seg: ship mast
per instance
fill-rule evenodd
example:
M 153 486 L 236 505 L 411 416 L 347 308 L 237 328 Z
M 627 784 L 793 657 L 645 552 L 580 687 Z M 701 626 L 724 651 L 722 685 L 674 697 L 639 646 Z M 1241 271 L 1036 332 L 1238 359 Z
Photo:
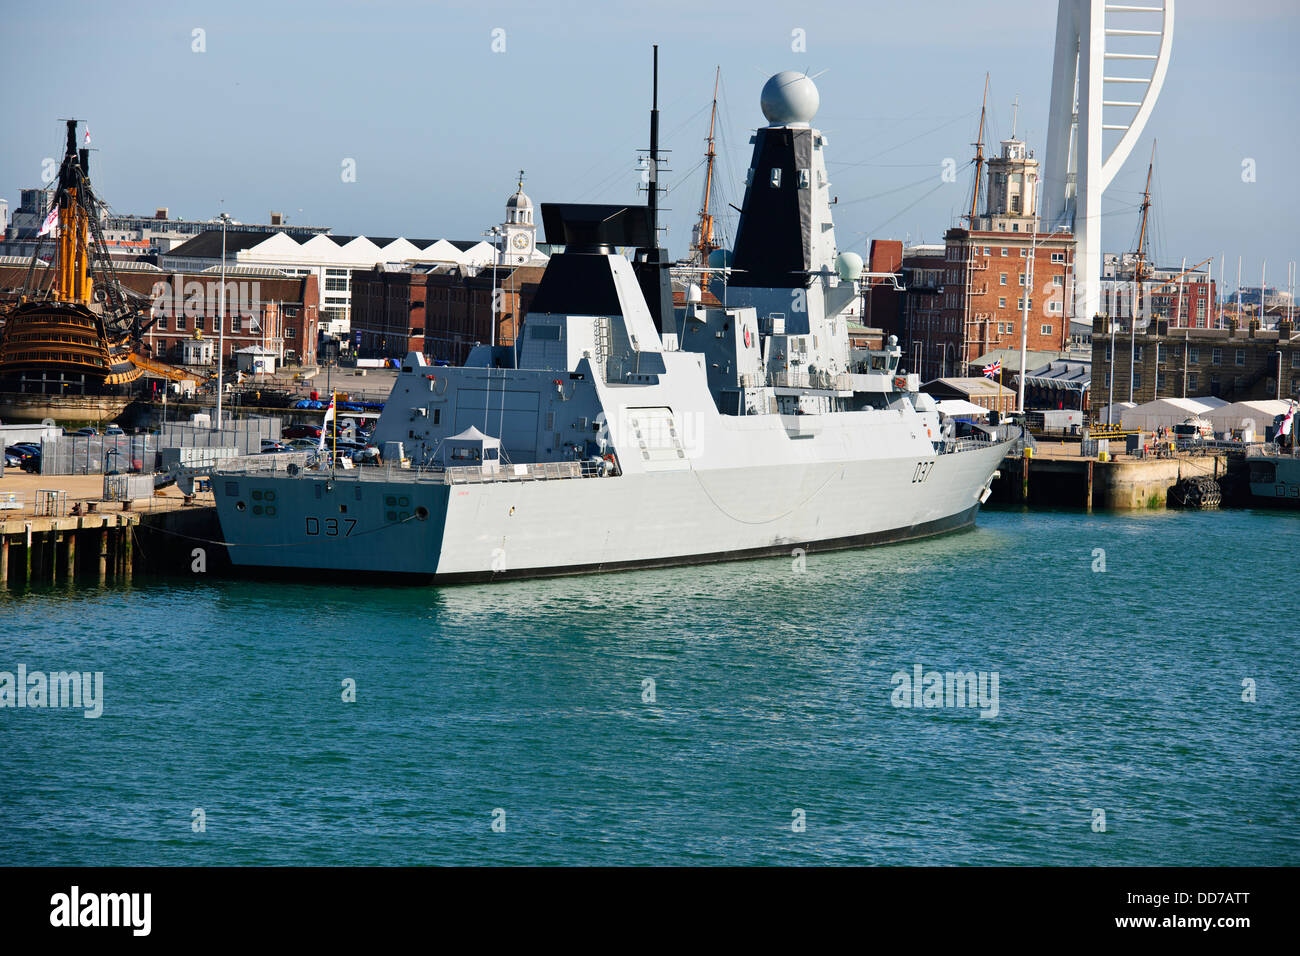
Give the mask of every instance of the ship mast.
M 976 217 L 985 160 L 984 153 L 983 139 L 986 117 L 987 98 L 989 83 L 989 75 L 987 72 L 979 125 L 976 142 L 972 144 L 976 150 L 974 161 L 975 165 L 975 173 L 970 210 L 966 218 L 970 222 Z
M 715 72 L 715 85 L 706 154 L 706 171 L 697 237 L 694 247 L 700 266 L 707 266 L 710 253 L 717 247 L 714 237 L 715 220 L 711 212 L 711 188 L 716 158 L 715 145 L 715 130 L 717 107 L 717 96 L 720 73 L 720 65 Z
M 1142 284 L 1147 263 L 1146 246 L 1149 209 L 1151 205 L 1150 196 L 1150 189 L 1154 159 L 1155 145 L 1153 140 L 1152 153 L 1148 169 L 1141 207 L 1141 218 L 1136 251 L 1134 321 L 1136 317 L 1136 307 L 1142 296 Z

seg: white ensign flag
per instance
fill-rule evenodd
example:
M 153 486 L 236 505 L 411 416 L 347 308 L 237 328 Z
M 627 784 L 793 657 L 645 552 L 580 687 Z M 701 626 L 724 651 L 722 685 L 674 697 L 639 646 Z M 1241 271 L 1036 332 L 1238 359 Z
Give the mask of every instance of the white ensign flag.
M 50 211 L 43 223 L 41 228 L 38 233 L 38 238 L 54 231 L 58 223 L 58 209 L 56 205 Z

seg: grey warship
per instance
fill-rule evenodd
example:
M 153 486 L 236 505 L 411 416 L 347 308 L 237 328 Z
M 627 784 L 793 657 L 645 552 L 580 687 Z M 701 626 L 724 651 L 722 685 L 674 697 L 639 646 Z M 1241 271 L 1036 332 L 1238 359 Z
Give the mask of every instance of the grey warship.
M 665 251 L 656 247 L 655 182 L 643 206 L 542 204 L 546 239 L 565 248 L 551 257 L 515 345 L 476 347 L 463 367 L 432 366 L 419 352 L 406 356 L 373 438 L 382 447 L 401 447 L 402 463 L 340 471 L 324 459 L 286 464 L 273 455 L 232 463 L 214 473 L 212 482 L 223 538 L 236 567 L 358 573 L 442 583 L 489 581 L 701 563 L 859 547 L 931 536 L 972 526 L 999 464 L 1020 435 L 1013 425 L 961 439 L 944 425 L 916 375 L 902 371 L 896 341 L 865 354 L 850 350 L 848 328 L 860 309 L 860 258 L 837 254 L 823 134 L 811 125 L 820 100 L 812 79 L 789 71 L 770 78 L 760 96 L 767 125 L 757 129 L 732 260 L 704 276 L 721 305 L 705 306 L 697 296 L 674 308 Z M 657 148 L 657 109 L 652 112 L 652 156 Z

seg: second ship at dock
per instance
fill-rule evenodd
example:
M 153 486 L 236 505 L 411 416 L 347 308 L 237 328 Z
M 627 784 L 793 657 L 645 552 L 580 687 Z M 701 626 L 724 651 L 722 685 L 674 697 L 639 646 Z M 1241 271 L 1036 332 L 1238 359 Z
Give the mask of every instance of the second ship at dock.
M 815 84 L 804 74 L 780 73 L 767 82 L 760 99 L 769 125 L 757 130 L 733 260 L 707 277 L 720 308 L 693 301 L 674 309 L 664 252 L 656 246 L 654 162 L 647 206 L 542 205 L 547 240 L 565 247 L 551 258 L 516 345 L 477 347 L 462 368 L 432 367 L 419 352 L 408 355 L 374 434 L 382 448 L 400 442 L 413 468 L 336 470 L 318 459 L 286 465 L 269 456 L 219 469 L 212 481 L 222 534 L 234 565 L 249 568 L 376 573 L 450 583 L 676 565 L 862 546 L 924 537 L 972 526 L 1000 462 L 1021 438 L 1019 427 L 1003 426 L 960 438 L 940 418 L 916 375 L 900 371 L 901 351 L 894 342 L 863 356 L 850 350 L 848 328 L 859 294 L 860 259 L 837 255 L 822 133 L 810 125 L 820 103 Z M 657 111 L 652 114 L 651 157 L 657 149 Z M 631 261 L 613 250 L 635 247 Z

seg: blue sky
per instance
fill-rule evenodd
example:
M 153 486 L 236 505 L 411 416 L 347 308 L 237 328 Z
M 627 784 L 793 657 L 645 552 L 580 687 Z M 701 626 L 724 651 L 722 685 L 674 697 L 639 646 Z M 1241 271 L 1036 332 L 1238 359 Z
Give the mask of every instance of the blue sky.
M 269 209 L 344 234 L 471 238 L 499 220 L 519 168 L 535 201 L 637 201 L 636 148 L 646 146 L 651 42 L 660 43 L 662 132 L 671 154 L 668 245 L 683 255 L 703 184 L 700 169 L 715 67 L 722 67 L 722 181 L 725 197 L 737 203 L 764 78 L 782 68 L 816 72 L 823 105 L 815 123 L 826 132 L 840 247 L 863 252 L 869 238 L 939 239 L 968 199 L 969 172 L 945 186 L 939 177 L 944 159 L 969 160 L 985 71 L 990 72 L 993 140 L 1010 133 L 1012 99 L 1019 97 L 1019 132 L 1043 158 L 1056 6 L 1044 0 L 795 3 L 787 2 L 485 2 L 141 3 L 5 2 L 4 150 L 0 150 L 0 195 L 16 207 L 19 187 L 39 185 L 42 158 L 60 155 L 62 116 L 88 120 L 95 149 L 94 180 L 115 211 L 145 213 L 167 205 L 175 216 L 210 217 L 223 208 L 240 220 L 265 222 Z M 1270 284 L 1281 284 L 1297 249 L 1297 35 L 1300 7 L 1291 0 L 1178 0 L 1172 66 L 1148 129 L 1107 195 L 1104 248 L 1128 250 L 1136 236 L 1136 209 L 1152 138 L 1157 138 L 1155 253 L 1166 263 L 1227 255 L 1229 286 L 1235 286 L 1237 255 L 1254 283 L 1266 256 Z M 1245 158 L 1255 160 L 1256 182 L 1241 181 Z M 343 161 L 355 160 L 356 182 L 342 181 Z M 796 28 L 806 34 L 806 53 L 791 50 Z M 203 30 L 206 52 L 193 52 L 195 29 Z M 505 52 L 491 49 L 497 28 L 504 30 Z

